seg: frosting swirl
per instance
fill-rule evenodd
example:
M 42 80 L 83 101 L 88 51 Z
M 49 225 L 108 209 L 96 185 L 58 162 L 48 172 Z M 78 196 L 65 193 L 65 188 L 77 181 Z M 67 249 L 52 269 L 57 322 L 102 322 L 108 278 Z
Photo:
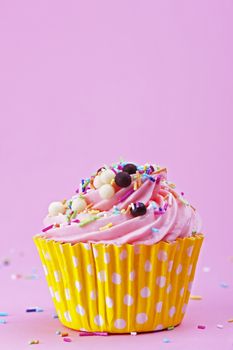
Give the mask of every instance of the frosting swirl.
M 170 242 L 180 238 L 187 237 L 200 232 L 201 225 L 199 216 L 195 209 L 184 199 L 183 194 L 179 194 L 175 189 L 175 185 L 167 181 L 167 170 L 156 165 L 136 166 L 132 164 L 121 163 L 108 167 L 104 167 L 87 180 L 82 180 L 79 192 L 69 200 L 52 203 L 49 208 L 49 213 L 44 220 L 45 227 L 40 235 L 45 238 L 52 239 L 56 241 L 73 243 L 80 242 L 96 242 L 110 244 L 146 244 L 150 245 L 162 240 Z M 141 210 L 138 205 L 141 204 Z

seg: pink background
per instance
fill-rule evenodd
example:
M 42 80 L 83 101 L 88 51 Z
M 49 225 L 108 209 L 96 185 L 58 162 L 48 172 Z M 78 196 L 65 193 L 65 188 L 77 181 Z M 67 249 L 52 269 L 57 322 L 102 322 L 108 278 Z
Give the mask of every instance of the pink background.
M 41 349 L 64 348 L 103 349 L 124 347 L 128 349 L 154 348 L 191 349 L 231 349 L 233 342 L 233 323 L 227 323 L 228 318 L 233 318 L 232 279 L 233 262 L 232 257 L 233 236 L 230 230 L 232 218 L 232 167 L 230 163 L 232 146 L 233 83 L 232 15 L 233 5 L 231 0 L 213 1 L 62 1 L 0 0 L 0 102 L 1 132 L 0 144 L 1 222 L 0 270 L 0 311 L 9 311 L 8 323 L 0 326 L 0 343 L 6 349 L 26 349 L 28 340 L 39 338 Z M 138 162 L 152 161 L 168 167 L 170 177 L 199 210 L 204 222 L 203 230 L 206 236 L 199 263 L 193 293 L 203 295 L 203 301 L 191 301 L 183 324 L 174 331 L 133 336 L 90 337 L 80 338 L 72 331 L 72 343 L 66 344 L 54 334 L 56 329 L 62 329 L 58 320 L 52 319 L 53 307 L 31 237 L 39 231 L 49 202 L 72 195 L 82 176 L 87 176 L 103 164 L 117 161 L 120 157 Z M 11 274 L 19 273 L 24 276 L 30 274 L 35 267 L 41 277 L 37 280 L 11 280 Z M 24 309 L 35 304 L 46 310 L 39 314 L 26 314 Z M 5 257 L 11 261 L 9 266 L 1 265 Z M 207 325 L 206 330 L 197 330 L 197 324 Z M 172 340 L 172 344 L 163 344 L 164 336 Z M 222 282 L 229 284 L 229 288 L 220 288 Z M 211 267 L 209 272 L 202 272 L 205 266 Z M 225 328 L 217 329 L 216 324 L 222 324 Z

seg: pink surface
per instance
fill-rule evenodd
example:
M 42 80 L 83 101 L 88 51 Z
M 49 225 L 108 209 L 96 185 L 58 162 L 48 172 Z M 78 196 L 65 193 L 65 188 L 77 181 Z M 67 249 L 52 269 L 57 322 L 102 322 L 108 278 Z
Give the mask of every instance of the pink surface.
M 233 318 L 232 279 L 233 262 L 229 258 L 232 254 L 233 239 L 230 231 L 232 218 L 232 167 L 230 163 L 232 144 L 233 82 L 232 17 L 233 3 L 229 1 L 205 1 L 173 2 L 139 1 L 57 2 L 8 1 L 2 0 L 0 4 L 0 96 L 1 136 L 0 141 L 1 163 L 1 235 L 0 260 L 1 264 L 0 311 L 9 311 L 8 324 L 0 324 L 0 343 L 4 350 L 25 349 L 29 340 L 38 338 L 41 342 L 40 349 L 64 348 L 101 349 L 109 348 L 150 349 L 169 347 L 173 349 L 231 349 L 233 342 L 233 323 L 227 323 L 228 318 Z M 31 238 L 40 229 L 50 201 L 72 195 L 78 184 L 81 176 L 86 176 L 103 164 L 118 160 L 119 156 L 139 162 L 154 161 L 168 167 L 170 177 L 199 210 L 203 219 L 206 238 L 202 251 L 193 292 L 203 296 L 203 301 L 191 301 L 183 324 L 174 331 L 135 336 L 120 336 L 79 338 L 72 332 L 73 342 L 65 344 L 54 332 L 62 326 L 52 318 L 53 308 L 37 254 Z M 11 280 L 11 274 L 20 273 L 28 276 L 33 268 L 37 268 L 41 277 L 36 280 L 21 279 Z M 26 314 L 25 307 L 37 305 L 45 309 L 44 313 Z M 5 257 L 10 259 L 10 266 L 1 266 Z M 206 329 L 198 331 L 197 324 L 207 325 Z M 163 344 L 164 336 L 172 340 L 170 344 Z M 229 288 L 220 288 L 221 282 L 227 283 Z M 205 266 L 211 267 L 209 272 L 202 272 Z M 217 329 L 216 324 L 223 324 L 224 329 Z

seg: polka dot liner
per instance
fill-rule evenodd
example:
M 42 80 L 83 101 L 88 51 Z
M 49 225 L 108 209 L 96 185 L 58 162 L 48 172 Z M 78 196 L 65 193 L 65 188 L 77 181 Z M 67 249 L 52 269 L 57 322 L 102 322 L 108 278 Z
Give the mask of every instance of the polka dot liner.
M 188 238 L 179 239 L 173 243 L 161 242 L 151 246 L 142 245 L 136 246 L 126 244 L 121 246 L 98 244 L 79 243 L 72 245 L 68 243 L 63 244 L 37 237 L 34 240 L 39 252 L 52 299 L 61 323 L 73 329 L 84 329 L 90 332 L 124 333 L 154 331 L 177 325 L 181 322 L 186 311 L 194 277 L 197 260 L 203 239 L 203 235 L 196 235 Z

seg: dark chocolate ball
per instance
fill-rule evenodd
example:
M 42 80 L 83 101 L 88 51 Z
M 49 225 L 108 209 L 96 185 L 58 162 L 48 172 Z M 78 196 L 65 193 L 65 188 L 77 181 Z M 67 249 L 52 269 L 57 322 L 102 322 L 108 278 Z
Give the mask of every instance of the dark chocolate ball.
M 131 181 L 131 176 L 126 172 L 122 171 L 122 172 L 117 173 L 115 177 L 115 183 L 120 187 L 128 187 L 131 183 L 132 179 Z
M 128 173 L 129 174 L 135 174 L 137 170 L 137 168 L 135 164 L 129 163 L 125 165 L 124 164 L 123 171 Z
M 131 206 L 130 211 L 133 217 L 141 216 L 146 214 L 147 209 L 144 203 L 140 202 L 136 202 L 138 203 L 133 203 Z

